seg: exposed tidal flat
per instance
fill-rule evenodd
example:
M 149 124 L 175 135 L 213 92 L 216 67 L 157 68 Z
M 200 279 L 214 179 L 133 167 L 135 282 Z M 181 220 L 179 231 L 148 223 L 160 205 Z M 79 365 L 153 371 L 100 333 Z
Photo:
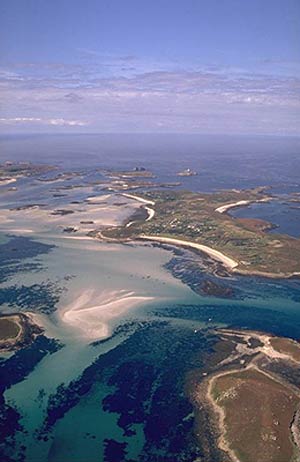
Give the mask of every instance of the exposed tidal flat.
M 0 247 L 0 297 L 2 313 L 29 313 L 44 330 L 32 343 L 1 359 L 1 413 L 0 438 L 1 461 L 58 462 L 68 460 L 79 462 L 168 462 L 181 461 L 222 462 L 229 459 L 230 453 L 219 445 L 219 432 L 206 407 L 208 399 L 195 403 L 195 392 L 227 364 L 241 367 L 248 362 L 244 340 L 224 341 L 224 328 L 240 332 L 266 332 L 281 337 L 300 338 L 300 293 L 299 278 L 275 279 L 230 273 L 210 256 L 166 243 L 133 241 L 122 243 L 97 241 L 89 232 L 98 219 L 97 227 L 127 225 L 142 203 L 113 190 L 108 192 L 101 173 L 84 171 L 75 175 L 59 175 L 58 171 L 45 174 L 42 181 L 22 177 L 15 182 L 18 190 L 1 192 L 1 207 L 9 221 L 1 222 Z M 272 364 L 274 374 L 286 374 L 297 383 L 298 372 L 288 364 L 282 365 L 278 361 Z M 205 179 L 201 167 L 190 162 L 199 175 L 183 179 L 197 190 Z M 162 161 L 162 177 L 158 166 L 154 174 L 159 182 L 174 180 L 176 173 L 187 166 L 174 164 L 174 178 L 167 175 Z M 249 352 L 260 353 L 261 344 L 250 341 Z M 220 189 L 229 180 L 221 179 L 224 165 L 221 161 L 220 174 Z M 129 190 L 129 194 L 144 198 L 142 186 L 140 191 Z M 241 345 L 245 351 L 235 359 L 230 356 L 242 352 Z M 130 164 L 122 172 L 132 169 Z M 49 193 L 53 187 L 61 189 Z M 280 342 L 279 349 L 287 347 Z

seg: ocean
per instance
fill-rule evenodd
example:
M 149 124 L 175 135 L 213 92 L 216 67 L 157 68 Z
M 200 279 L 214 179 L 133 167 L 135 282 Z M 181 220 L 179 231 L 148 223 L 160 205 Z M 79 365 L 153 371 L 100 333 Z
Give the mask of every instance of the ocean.
M 216 341 L 215 328 L 226 327 L 263 331 L 296 339 L 300 339 L 300 280 L 296 278 L 284 280 L 235 275 L 224 279 L 210 272 L 201 255 L 167 246 L 134 243 L 130 244 L 104 243 L 80 234 L 64 233 L 63 229 L 70 224 L 70 217 L 51 215 L 50 211 L 67 209 L 72 202 L 78 208 L 71 221 L 90 216 L 98 223 L 111 224 L 121 222 L 132 213 L 134 205 L 103 188 L 103 170 L 123 171 L 141 167 L 153 171 L 156 184 L 182 182 L 177 188 L 204 192 L 265 186 L 274 198 L 269 204 L 256 204 L 231 211 L 233 216 L 265 219 L 277 226 L 269 232 L 286 233 L 297 239 L 300 235 L 300 214 L 296 197 L 300 192 L 300 138 L 164 135 L 111 135 L 52 135 L 0 137 L 0 161 L 27 161 L 58 166 L 58 171 L 46 173 L 44 182 L 28 177 L 16 181 L 17 190 L 10 192 L 8 186 L 0 186 L 0 307 L 2 313 L 30 312 L 44 328 L 43 336 L 18 352 L 5 354 L 0 358 L 1 378 L 1 460 L 32 462 L 156 462 L 191 461 L 204 456 L 208 430 L 204 427 L 197 444 L 192 437 L 195 415 L 187 390 L 188 377 L 193 370 L 206 371 L 208 355 Z M 230 296 L 210 296 L 193 290 L 195 281 L 220 282 L 230 290 Z M 77 173 L 70 179 L 50 180 L 58 173 Z M 177 173 L 189 168 L 198 173 L 194 176 L 178 177 Z M 212 448 L 209 461 L 219 461 Z M 95 204 L 87 201 L 96 196 Z

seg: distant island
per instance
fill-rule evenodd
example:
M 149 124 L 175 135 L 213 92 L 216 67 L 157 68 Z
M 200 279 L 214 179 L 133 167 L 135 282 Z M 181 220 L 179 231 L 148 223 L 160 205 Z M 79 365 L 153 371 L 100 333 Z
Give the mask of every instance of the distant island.
M 189 168 L 186 169 L 182 171 L 177 173 L 177 177 L 178 176 L 182 177 L 195 176 L 199 174 L 197 172 L 192 170 Z

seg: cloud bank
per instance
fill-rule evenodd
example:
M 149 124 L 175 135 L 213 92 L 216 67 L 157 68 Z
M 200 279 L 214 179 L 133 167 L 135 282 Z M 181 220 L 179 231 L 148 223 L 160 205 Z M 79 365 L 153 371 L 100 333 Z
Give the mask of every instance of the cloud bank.
M 80 50 L 87 56 L 87 62 L 79 64 L 47 63 L 17 63 L 4 66 L 0 69 L 1 110 L 0 117 L 0 132 L 14 131 L 25 132 L 33 128 L 37 131 L 106 132 L 164 132 L 273 134 L 300 135 L 300 79 L 297 72 L 283 73 L 266 72 L 263 66 L 261 72 L 252 72 L 241 69 L 221 68 L 217 66 L 210 66 L 204 69 L 180 68 L 175 62 L 166 64 L 161 71 L 159 63 L 146 66 L 133 56 L 119 57 L 101 57 L 88 50 Z

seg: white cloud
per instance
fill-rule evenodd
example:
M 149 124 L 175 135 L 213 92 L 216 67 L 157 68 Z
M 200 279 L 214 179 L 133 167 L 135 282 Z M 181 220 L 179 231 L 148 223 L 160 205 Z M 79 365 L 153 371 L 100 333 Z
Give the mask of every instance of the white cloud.
M 16 123 L 31 122 L 39 122 L 43 120 L 41 118 L 33 117 L 15 117 L 13 118 L 0 118 L 0 122 L 10 124 Z
M 51 124 L 49 125 L 62 126 L 84 126 L 88 125 L 88 123 L 83 121 L 77 120 L 66 120 L 62 118 L 58 118 L 60 119 L 48 119 L 47 123 Z
M 277 133 L 300 134 L 300 78 L 250 73 L 244 73 L 239 70 L 170 70 L 135 73 L 127 77 L 123 75 L 102 77 L 88 72 L 89 68 L 66 68 L 57 66 L 59 71 L 53 66 L 49 66 L 50 73 L 46 76 L 26 75 L 26 79 L 12 79 L 10 75 L 0 76 L 2 118 L 0 122 L 3 133 L 9 125 L 14 129 L 25 132 L 29 129 L 38 131 L 47 128 L 52 132 L 87 127 L 85 131 L 114 131 L 153 132 L 157 131 L 221 133 Z
M 45 119 L 37 117 L 15 117 L 11 118 L 0 118 L 0 123 L 9 124 L 30 123 L 34 122 L 35 123 L 40 123 L 45 125 L 64 126 L 84 126 L 88 125 L 88 123 L 83 121 L 77 120 L 66 120 L 62 118 L 60 118 L 54 119 L 56 118 Z

